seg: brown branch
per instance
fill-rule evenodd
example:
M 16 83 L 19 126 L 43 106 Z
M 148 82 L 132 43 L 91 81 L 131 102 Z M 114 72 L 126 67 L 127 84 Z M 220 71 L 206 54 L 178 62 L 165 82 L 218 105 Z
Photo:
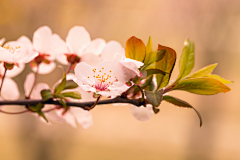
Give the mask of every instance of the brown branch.
M 46 101 L 40 100 L 42 99 L 34 100 L 28 99 L 24 99 L 24 100 L 6 101 L 0 101 L 0 106 L 3 105 L 35 105 L 39 103 L 46 104 L 52 104 L 61 106 L 63 105 L 56 100 L 52 100 L 52 99 Z M 104 104 L 121 103 L 127 103 L 132 104 L 136 106 L 141 106 L 145 104 L 145 101 L 141 101 L 140 99 L 130 99 L 124 98 L 120 96 L 116 96 L 118 97 L 112 99 L 102 100 L 98 102 L 98 105 Z M 69 106 L 74 107 L 78 107 L 82 108 L 86 110 L 89 110 L 87 109 L 88 107 L 86 106 L 93 106 L 95 102 L 96 101 L 91 101 L 89 102 L 66 102 L 66 105 Z

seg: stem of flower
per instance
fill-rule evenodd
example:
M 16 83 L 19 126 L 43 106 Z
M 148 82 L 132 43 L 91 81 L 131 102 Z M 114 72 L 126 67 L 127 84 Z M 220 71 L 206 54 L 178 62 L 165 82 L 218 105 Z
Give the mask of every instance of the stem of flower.
M 144 93 L 142 89 L 139 85 L 135 85 L 140 89 L 142 96 L 140 99 L 140 100 L 144 101 L 145 97 L 144 99 Z
M 27 97 L 26 95 L 26 99 L 29 99 L 33 90 L 33 89 L 36 84 L 39 70 L 39 65 L 37 65 L 37 69 L 35 73 L 34 82 L 32 87 L 28 95 Z
M 1 96 L 1 92 L 4 81 L 6 75 L 7 69 L 8 68 L 4 68 L 4 74 L 3 75 L 1 84 L 0 89 L 0 94 Z
M 100 94 L 94 104 L 90 107 L 86 106 L 85 108 L 88 110 L 90 110 L 94 108 L 97 104 L 99 101 L 101 97 L 101 96 Z
M 72 67 L 72 63 L 69 63 L 69 65 L 66 71 L 66 73 L 67 75 L 70 71 Z

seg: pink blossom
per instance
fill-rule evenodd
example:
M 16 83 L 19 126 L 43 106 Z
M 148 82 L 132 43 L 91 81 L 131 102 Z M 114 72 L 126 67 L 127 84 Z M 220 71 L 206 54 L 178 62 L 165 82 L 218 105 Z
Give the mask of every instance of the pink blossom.
M 73 79 L 83 90 L 88 91 L 105 96 L 106 97 L 112 97 L 119 95 L 123 92 L 127 90 L 129 87 L 125 85 L 126 84 L 121 82 L 117 80 L 118 74 L 118 73 L 113 71 L 114 62 L 110 61 L 105 61 L 101 63 L 100 63 L 98 67 L 95 68 L 91 66 L 84 62 L 80 62 L 75 68 L 75 74 L 77 78 Z

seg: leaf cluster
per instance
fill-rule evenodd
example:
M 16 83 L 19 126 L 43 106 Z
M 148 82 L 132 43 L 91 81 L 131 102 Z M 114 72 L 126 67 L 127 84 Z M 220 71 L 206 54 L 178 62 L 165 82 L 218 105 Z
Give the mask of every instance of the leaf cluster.
M 176 54 L 175 50 L 169 47 L 158 44 L 157 50 L 152 50 L 152 41 L 150 36 L 146 47 L 142 40 L 137 38 L 133 36 L 127 40 L 126 45 L 126 57 L 143 62 L 144 64 L 140 69 L 143 76 L 141 77 L 139 82 L 131 87 L 131 92 L 136 95 L 140 91 L 143 93 L 142 98 L 145 98 L 147 104 L 151 104 L 155 113 L 159 113 L 159 108 L 157 108 L 161 103 L 162 99 L 163 100 L 170 103 L 180 107 L 191 108 L 196 112 L 200 120 L 200 127 L 202 124 L 202 119 L 199 112 L 188 103 L 180 99 L 166 94 L 168 92 L 176 90 L 180 90 L 185 91 L 196 94 L 205 95 L 212 95 L 223 92 L 224 93 L 230 91 L 230 88 L 225 85 L 232 82 L 212 73 L 217 64 L 212 64 L 205 67 L 191 74 L 193 68 L 195 63 L 195 56 L 194 43 L 188 39 L 184 42 L 184 46 L 182 52 L 179 62 L 179 75 L 173 83 L 169 83 L 171 76 L 173 70 L 176 62 Z M 136 85 L 140 86 L 140 88 L 134 86 Z
M 74 89 L 78 87 L 78 85 L 72 80 L 66 80 L 66 74 L 63 70 L 63 75 L 61 81 L 58 85 L 55 86 L 54 91 L 53 91 L 49 89 L 45 89 L 41 91 L 41 96 L 44 101 L 47 101 L 55 99 L 56 100 L 63 106 L 64 110 L 63 114 L 71 107 L 66 105 L 66 101 L 68 101 L 67 97 L 68 98 L 77 99 L 81 99 L 81 95 L 79 92 L 75 91 L 67 91 L 65 90 Z M 42 110 L 42 109 L 44 106 L 44 104 L 38 103 L 40 104 L 30 106 L 31 111 L 36 112 L 47 121 L 48 121 Z

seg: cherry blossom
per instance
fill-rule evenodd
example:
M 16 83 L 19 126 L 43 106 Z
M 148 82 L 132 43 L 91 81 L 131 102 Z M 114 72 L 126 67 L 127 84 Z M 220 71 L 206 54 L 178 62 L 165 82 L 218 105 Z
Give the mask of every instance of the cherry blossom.
M 123 83 L 119 81 L 118 82 L 117 76 L 118 78 L 118 73 L 113 71 L 114 62 L 110 61 L 105 61 L 101 63 L 100 63 L 98 67 L 95 68 L 91 66 L 84 62 L 80 62 L 75 68 L 75 74 L 77 78 L 73 79 L 83 90 L 93 92 L 97 94 L 99 94 L 106 97 L 112 97 L 119 95 L 123 92 L 127 90 L 129 87 Z
M 47 26 L 43 26 L 39 28 L 34 32 L 33 37 L 32 45 L 28 45 L 32 50 L 38 53 L 38 55 L 30 64 L 31 68 L 35 71 L 37 70 L 37 66 L 39 66 L 39 70 L 38 73 L 41 74 L 47 74 L 53 71 L 53 70 L 56 66 L 57 65 L 53 62 L 56 58 L 55 52 L 56 53 L 58 49 L 58 48 L 54 46 L 54 36 L 51 29 Z
M 89 34 L 85 28 L 81 26 L 75 26 L 69 30 L 68 34 L 66 38 L 66 42 L 62 40 L 59 36 L 55 34 L 54 37 L 54 41 L 53 41 L 55 48 L 58 48 L 57 55 L 57 60 L 61 63 L 65 65 L 72 64 L 72 70 L 78 62 L 85 62 L 95 67 L 102 62 L 109 53 L 114 54 L 115 52 L 119 52 L 123 49 L 120 43 L 116 41 L 109 41 L 107 44 L 104 39 L 100 38 L 97 38 L 93 40 L 92 41 Z
M 4 54 L 1 54 L 2 58 L 1 56 L 2 61 L 15 64 L 12 69 L 8 70 L 6 74 L 9 77 L 14 77 L 16 76 L 23 71 L 25 67 L 25 63 L 28 63 L 35 58 L 38 54 L 38 53 L 33 51 L 31 48 L 31 42 L 27 37 L 23 36 L 15 41 L 12 41 L 5 44 L 2 48 L 5 49 Z M 0 70 L 4 70 L 4 63 L 1 63 L 0 68 Z M 4 61 L 4 57 L 8 55 L 7 60 Z M 3 44 L 3 40 L 1 40 L 2 42 Z
M 63 41 L 59 36 L 55 34 L 54 37 L 53 44 L 57 49 L 58 47 L 57 56 L 57 60 L 61 63 L 66 65 L 70 63 L 71 64 L 75 65 L 79 62 L 82 61 L 93 64 L 95 63 L 99 63 L 99 59 L 98 56 L 104 47 L 106 43 L 104 39 L 98 38 L 92 41 L 89 34 L 85 28 L 81 26 L 75 26 L 69 30 L 68 34 L 66 38 L 66 42 Z

